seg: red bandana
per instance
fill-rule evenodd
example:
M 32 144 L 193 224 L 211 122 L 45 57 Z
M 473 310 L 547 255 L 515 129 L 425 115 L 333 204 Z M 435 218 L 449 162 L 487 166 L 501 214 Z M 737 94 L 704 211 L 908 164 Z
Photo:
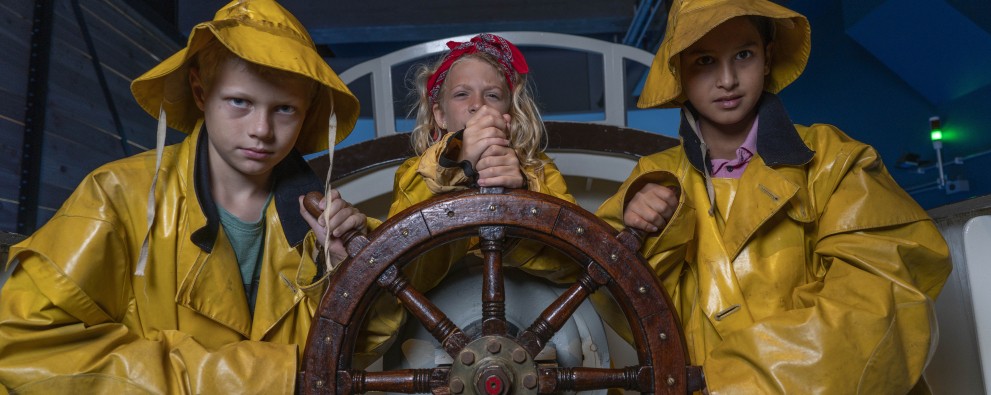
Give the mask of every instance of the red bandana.
M 517 47 L 502 37 L 490 34 L 479 34 L 467 42 L 460 43 L 451 40 L 446 44 L 451 50 L 445 57 L 441 64 L 428 80 L 427 87 L 431 102 L 436 104 L 440 89 L 452 64 L 464 55 L 480 52 L 486 53 L 493 56 L 500 65 L 510 90 L 513 89 L 512 77 L 515 73 L 524 74 L 528 73 L 528 66 L 522 54 Z

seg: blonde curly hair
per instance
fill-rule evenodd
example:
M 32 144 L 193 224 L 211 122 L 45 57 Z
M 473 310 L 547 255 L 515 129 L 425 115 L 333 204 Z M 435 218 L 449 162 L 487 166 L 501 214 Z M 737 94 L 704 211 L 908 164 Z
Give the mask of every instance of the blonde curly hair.
M 526 74 L 512 72 L 513 87 L 509 114 L 513 120 L 510 124 L 509 139 L 511 144 L 524 167 L 539 168 L 543 164 L 539 157 L 546 144 L 546 131 L 529 86 Z M 411 95 L 416 95 L 415 100 L 417 104 L 411 109 L 410 113 L 416 112 L 416 125 L 412 131 L 411 142 L 414 152 L 419 155 L 436 142 L 431 137 L 432 132 L 442 130 L 434 119 L 432 104 L 427 86 L 428 81 L 441 65 L 445 58 L 441 57 L 431 64 L 421 64 L 414 69 L 414 78 L 415 90 L 411 90 Z M 463 55 L 452 64 L 451 68 L 467 59 L 477 59 L 485 62 L 498 70 L 502 70 L 501 66 L 491 54 L 481 52 Z M 441 89 L 441 95 L 445 94 Z

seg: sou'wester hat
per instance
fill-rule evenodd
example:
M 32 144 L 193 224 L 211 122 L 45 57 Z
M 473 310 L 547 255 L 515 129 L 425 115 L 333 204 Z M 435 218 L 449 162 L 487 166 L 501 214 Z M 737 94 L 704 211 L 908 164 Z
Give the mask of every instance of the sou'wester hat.
M 811 45 L 810 25 L 803 15 L 766 0 L 677 0 L 671 5 L 664 39 L 654 59 L 638 103 L 639 108 L 678 108 L 687 100 L 683 92 L 679 75 L 679 54 L 716 27 L 734 17 L 749 15 L 768 17 L 774 22 L 774 44 L 771 56 L 771 72 L 765 82 L 765 90 L 775 94 L 799 77 L 806 65 L 809 57 Z
M 135 80 L 131 85 L 132 94 L 144 110 L 157 118 L 161 108 L 165 112 L 168 126 L 188 134 L 204 116 L 194 101 L 188 80 L 188 69 L 197 52 L 213 39 L 218 40 L 234 54 L 244 60 L 264 66 L 297 74 L 317 81 L 321 86 L 303 123 L 296 147 L 303 155 L 328 149 L 328 127 L 332 112 L 337 114 L 336 144 L 345 139 L 354 127 L 359 114 L 359 101 L 318 53 L 314 43 L 302 24 L 290 13 L 273 0 L 235 0 L 217 11 L 213 20 L 197 24 L 190 34 L 186 48 L 180 50 Z

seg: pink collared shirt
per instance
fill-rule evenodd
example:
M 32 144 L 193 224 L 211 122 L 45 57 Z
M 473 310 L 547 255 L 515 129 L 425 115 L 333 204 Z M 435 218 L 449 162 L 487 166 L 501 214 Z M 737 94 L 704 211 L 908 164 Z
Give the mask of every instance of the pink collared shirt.
M 711 162 L 713 171 L 711 177 L 718 178 L 730 178 L 739 179 L 750 160 L 756 152 L 756 140 L 758 120 L 756 118 L 744 142 L 736 151 L 736 158 L 732 159 L 712 159 Z

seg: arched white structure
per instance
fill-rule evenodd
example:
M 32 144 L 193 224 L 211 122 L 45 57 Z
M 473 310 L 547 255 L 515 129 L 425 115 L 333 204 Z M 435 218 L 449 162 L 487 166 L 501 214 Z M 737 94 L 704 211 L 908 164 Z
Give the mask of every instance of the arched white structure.
M 653 54 L 635 47 L 579 36 L 544 32 L 518 31 L 514 32 L 493 32 L 520 46 L 533 46 L 572 50 L 596 54 L 602 57 L 604 119 L 595 123 L 627 127 L 627 97 L 624 90 L 626 75 L 624 61 L 629 60 L 649 67 L 653 60 Z M 356 65 L 341 73 L 340 77 L 346 84 L 350 84 L 365 76 L 370 76 L 372 99 L 372 111 L 376 138 L 397 134 L 393 92 L 393 67 L 447 51 L 447 41 L 468 41 L 475 35 L 462 35 L 427 42 L 408 47 Z M 548 152 L 564 175 L 577 176 L 619 183 L 625 180 L 635 163 L 635 158 L 624 156 L 583 152 L 556 152 L 552 150 Z M 370 170 L 357 177 L 343 180 L 335 186 L 353 203 L 359 204 L 390 193 L 396 165 Z M 594 210 L 601 198 L 601 192 L 594 198 L 585 198 L 580 191 L 571 191 L 585 208 Z
M 624 60 L 628 59 L 650 67 L 654 55 L 639 48 L 578 36 L 544 32 L 523 32 L 494 32 L 519 46 L 537 46 L 582 51 L 601 55 L 603 59 L 603 76 L 605 91 L 605 119 L 602 123 L 618 126 L 626 126 L 626 98 L 624 92 Z M 371 75 L 372 97 L 372 105 L 376 137 L 383 137 L 396 133 L 394 104 L 392 92 L 392 68 L 397 65 L 428 56 L 438 54 L 448 50 L 446 43 L 450 41 L 468 41 L 475 35 L 464 35 L 427 42 L 408 47 L 354 66 L 340 74 L 342 81 L 349 84 L 366 75 Z

